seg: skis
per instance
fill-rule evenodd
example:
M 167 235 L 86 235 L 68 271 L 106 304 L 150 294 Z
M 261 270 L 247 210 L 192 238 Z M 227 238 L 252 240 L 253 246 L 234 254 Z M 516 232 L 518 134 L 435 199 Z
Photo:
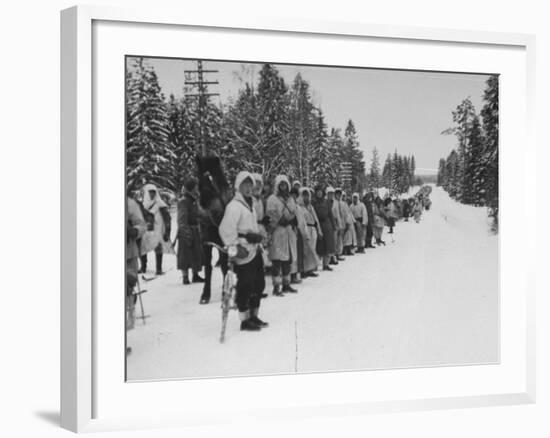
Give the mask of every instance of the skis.
M 223 285 L 222 294 L 221 306 L 222 310 L 222 322 L 220 338 L 220 343 L 224 343 L 228 316 L 230 310 L 235 308 L 234 297 L 235 294 L 236 280 L 237 282 L 236 275 L 231 268 L 225 276 Z
M 234 255 L 227 249 L 213 242 L 206 241 L 204 244 L 217 248 L 220 252 L 229 253 L 230 256 L 228 262 L 228 270 L 223 281 L 221 302 L 222 314 L 222 323 L 220 337 L 220 343 L 224 343 L 228 316 L 230 310 L 236 308 L 235 300 L 236 292 L 237 277 L 234 271 L 233 263 L 231 259 Z
M 140 274 L 141 278 L 146 282 L 149 282 L 159 278 L 163 275 L 164 275 L 174 270 L 171 268 L 166 271 L 163 271 L 163 273 L 159 275 L 159 274 L 149 272 L 141 273 Z
M 141 274 L 141 278 L 146 282 L 148 282 L 157 278 L 157 276 L 153 274 L 145 272 Z

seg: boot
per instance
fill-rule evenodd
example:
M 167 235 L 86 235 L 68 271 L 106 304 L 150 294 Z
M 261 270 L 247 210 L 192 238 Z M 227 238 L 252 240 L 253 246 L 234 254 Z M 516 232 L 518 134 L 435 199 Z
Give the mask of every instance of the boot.
M 266 322 L 261 320 L 258 316 L 258 313 L 259 309 L 257 308 L 251 310 L 251 315 L 250 320 L 260 327 L 260 328 L 264 328 L 269 326 L 269 323 Z
M 320 276 L 316 273 L 317 272 L 311 271 L 307 273 L 307 276 L 310 277 L 316 277 Z
M 162 270 L 162 266 L 163 254 L 161 253 L 155 253 L 156 267 L 156 275 L 163 275 L 164 273 Z
M 292 288 L 290 284 L 285 284 L 287 285 L 283 285 L 283 289 L 282 290 L 283 292 L 292 293 L 297 293 L 298 291 L 296 289 Z
M 240 326 L 240 330 L 243 331 L 257 331 L 261 330 L 261 327 L 254 322 L 250 317 L 249 319 L 242 321 Z
M 333 267 L 332 269 L 329 265 L 326 265 L 322 267 L 323 271 L 333 271 Z
M 283 297 L 284 295 L 282 291 L 281 290 L 279 285 L 275 285 L 273 288 L 273 293 L 272 293 L 274 296 Z
M 269 326 L 269 323 L 264 321 L 263 321 L 256 316 L 252 316 L 250 319 L 252 322 L 261 328 L 265 328 Z
M 250 316 L 250 311 L 246 310 L 248 311 L 239 311 L 239 318 L 241 321 L 240 330 L 243 331 L 256 331 L 260 330 L 260 327 L 251 320 Z

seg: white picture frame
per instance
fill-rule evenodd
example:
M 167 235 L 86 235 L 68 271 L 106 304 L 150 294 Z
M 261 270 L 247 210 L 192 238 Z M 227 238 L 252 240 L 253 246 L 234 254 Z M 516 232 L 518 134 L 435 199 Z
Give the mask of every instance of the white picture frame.
M 319 415 L 344 415 L 411 410 L 535 403 L 535 281 L 532 269 L 526 264 L 520 266 L 517 280 L 520 285 L 521 305 L 515 312 L 521 312 L 520 334 L 518 363 L 513 376 L 515 384 L 512 390 L 498 380 L 508 378 L 504 374 L 496 379 L 492 390 L 480 393 L 466 390 L 461 395 L 441 393 L 430 397 L 416 397 L 411 389 L 410 396 L 388 392 L 388 397 L 371 398 L 351 393 L 345 389 L 360 374 L 346 373 L 344 390 L 331 402 L 331 385 L 343 385 L 336 375 L 292 376 L 292 380 L 275 377 L 258 377 L 242 379 L 207 379 L 190 383 L 194 389 L 208 387 L 209 394 L 261 383 L 262 379 L 270 384 L 290 388 L 294 385 L 326 385 L 326 390 L 316 403 L 304 398 L 294 404 L 285 402 L 279 394 L 275 399 L 276 413 L 257 410 L 225 412 L 215 406 L 209 415 L 180 408 L 167 413 L 161 406 L 146 417 L 122 411 L 101 415 L 100 394 L 104 394 L 102 367 L 107 365 L 98 362 L 98 343 L 102 338 L 94 319 L 98 304 L 94 298 L 98 282 L 97 271 L 98 206 L 104 199 L 98 199 L 96 183 L 101 164 L 94 152 L 94 121 L 96 117 L 94 86 L 98 72 L 95 65 L 98 38 L 93 28 L 96 23 L 130 23 L 135 26 L 154 26 L 156 30 L 182 26 L 199 29 L 203 32 L 222 32 L 227 29 L 236 29 L 243 33 L 252 32 L 256 35 L 266 32 L 283 35 L 321 35 L 385 41 L 389 44 L 453 44 L 469 48 L 484 45 L 487 49 L 521 51 L 524 62 L 521 67 L 526 83 L 519 93 L 526 124 L 521 132 L 524 153 L 522 180 L 518 193 L 526 203 L 534 200 L 536 151 L 533 130 L 535 85 L 534 80 L 535 37 L 531 35 L 377 25 L 362 23 L 319 22 L 284 18 L 242 16 L 229 19 L 211 14 L 207 17 L 190 15 L 182 11 L 118 9 L 109 7 L 78 6 L 61 12 L 61 317 L 61 426 L 76 432 L 199 424 L 232 420 L 239 417 L 260 419 L 291 418 Z M 435 368 L 414 371 L 425 380 L 447 372 Z M 535 209 L 530 207 L 521 212 L 516 220 L 527 220 L 534 226 Z M 384 373 L 407 382 L 407 371 L 391 370 Z M 181 385 L 182 382 L 165 382 L 158 391 L 169 391 L 169 385 Z M 133 397 L 146 388 L 131 383 Z M 534 243 L 530 238 L 523 244 L 532 250 Z M 508 325 L 512 316 L 511 312 L 502 322 Z M 470 370 L 462 367 L 461 373 L 465 377 Z M 146 386 L 157 394 L 152 384 Z M 498 367 L 491 370 L 498 375 Z M 124 404 L 120 399 L 113 404 Z

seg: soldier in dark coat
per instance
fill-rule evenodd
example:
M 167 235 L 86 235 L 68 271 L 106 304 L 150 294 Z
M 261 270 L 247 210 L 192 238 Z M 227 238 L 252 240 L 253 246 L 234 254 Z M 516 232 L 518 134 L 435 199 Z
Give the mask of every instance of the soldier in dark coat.
M 315 189 L 315 196 L 312 203 L 319 222 L 320 229 L 322 233 L 322 237 L 319 237 L 317 241 L 317 253 L 322 258 L 323 270 L 333 270 L 329 265 L 330 257 L 335 254 L 336 250 L 335 234 L 336 222 L 332 212 L 332 200 L 328 200 L 325 196 L 325 191 L 318 185 Z
M 369 192 L 363 198 L 363 202 L 366 208 L 368 220 L 366 231 L 365 248 L 376 248 L 372 243 L 374 218 L 373 209 L 373 194 Z
M 188 272 L 191 268 L 193 275 L 192 282 L 204 282 L 204 279 L 200 277 L 199 273 L 204 265 L 199 220 L 198 191 L 197 182 L 194 178 L 190 178 L 185 182 L 182 196 L 178 203 L 177 210 L 178 236 L 177 268 L 182 271 L 183 277 L 183 284 L 190 284 Z
M 408 220 L 411 214 L 411 207 L 408 200 L 407 199 L 403 199 L 402 204 L 402 214 L 405 222 L 408 222 Z

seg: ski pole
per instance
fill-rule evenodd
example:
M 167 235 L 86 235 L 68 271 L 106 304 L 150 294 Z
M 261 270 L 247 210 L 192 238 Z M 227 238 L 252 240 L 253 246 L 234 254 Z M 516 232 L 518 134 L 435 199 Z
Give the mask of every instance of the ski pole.
M 137 293 L 141 311 L 141 315 L 140 319 L 142 319 L 144 326 L 146 323 L 145 319 L 146 320 L 150 315 L 145 315 L 144 308 L 141 295 L 147 291 L 145 290 L 142 291 L 140 285 L 139 277 L 138 275 L 137 285 L 138 291 Z

